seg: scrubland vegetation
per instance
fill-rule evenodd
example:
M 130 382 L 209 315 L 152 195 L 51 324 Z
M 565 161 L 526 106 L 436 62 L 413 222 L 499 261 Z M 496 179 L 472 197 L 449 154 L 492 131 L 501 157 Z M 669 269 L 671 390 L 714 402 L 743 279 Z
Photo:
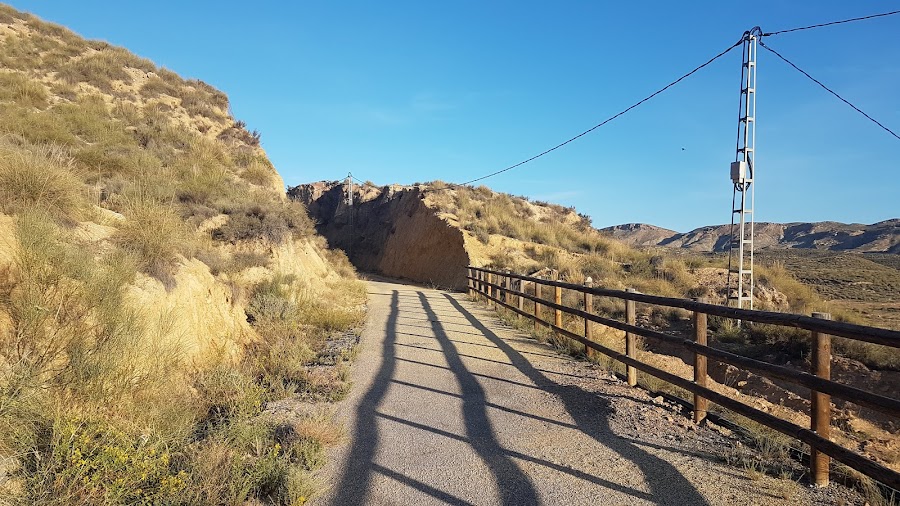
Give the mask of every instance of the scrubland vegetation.
M 325 446 L 341 437 L 323 407 L 286 420 L 266 411 L 269 402 L 288 398 L 313 402 L 339 399 L 348 389 L 345 363 L 353 346 L 333 346 L 333 336 L 348 332 L 360 323 L 365 294 L 345 256 L 325 251 L 301 205 L 282 198 L 279 177 L 259 146 L 259 134 L 229 116 L 226 95 L 200 81 L 187 81 L 119 48 L 77 37 L 67 30 L 0 5 L 0 24 L 16 24 L 0 45 L 0 279 L 0 502 L 16 504 L 243 504 L 250 500 L 271 504 L 301 504 L 315 491 L 309 472 L 322 464 Z M 308 272 L 275 253 L 306 244 L 316 252 L 325 267 Z M 196 302 L 207 314 L 142 306 L 139 300 L 196 300 L 200 289 L 211 301 Z M 220 330 L 205 328 L 205 317 L 233 324 Z
M 569 282 L 582 283 L 590 276 L 596 286 L 618 289 L 633 288 L 644 293 L 673 297 L 704 297 L 715 303 L 725 303 L 724 288 L 727 258 L 669 254 L 666 250 L 637 250 L 602 235 L 592 227 L 589 219 L 576 213 L 574 209 L 494 192 L 486 187 L 458 187 L 448 190 L 445 182 L 428 183 L 427 199 L 440 210 L 453 216 L 463 230 L 469 231 L 484 248 L 490 267 L 524 273 L 550 269 Z M 756 307 L 760 309 L 808 314 L 814 311 L 830 312 L 835 319 L 866 324 L 863 318 L 826 302 L 814 288 L 796 279 L 779 259 L 757 263 Z M 737 351 L 750 355 L 777 351 L 786 359 L 807 357 L 809 353 L 809 337 L 807 332 L 769 325 L 749 325 L 739 328 L 729 320 L 714 318 L 710 322 L 714 339 L 727 343 Z M 872 368 L 900 370 L 900 357 L 894 350 L 878 345 L 835 338 L 836 353 L 859 360 Z M 649 323 L 662 328 L 674 326 L 689 315 L 685 311 L 653 307 L 643 307 Z M 624 318 L 624 303 L 604 298 L 596 298 L 594 304 L 599 313 L 615 317 Z M 565 293 L 565 302 L 575 308 L 581 303 L 578 295 Z M 580 324 L 573 318 L 569 325 L 576 331 Z M 500 236 L 513 239 L 513 242 L 496 240 Z

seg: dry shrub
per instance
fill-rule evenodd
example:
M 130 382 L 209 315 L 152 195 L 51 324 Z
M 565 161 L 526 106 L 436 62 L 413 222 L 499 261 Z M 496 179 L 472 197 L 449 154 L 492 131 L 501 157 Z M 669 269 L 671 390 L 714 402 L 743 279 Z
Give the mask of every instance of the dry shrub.
M 97 143 L 113 146 L 125 144 L 133 144 L 133 137 L 125 130 L 125 126 L 113 117 L 102 97 L 95 95 L 86 95 L 79 97 L 76 103 L 70 103 L 58 104 L 50 110 L 59 122 L 66 127 L 68 131 L 84 142 Z
M 126 219 L 120 226 L 116 236 L 117 243 L 123 248 L 135 255 L 144 271 L 167 284 L 171 279 L 172 270 L 179 255 L 192 256 L 196 246 L 196 238 L 178 215 L 173 207 L 145 197 L 137 196 L 126 201 L 123 211 Z
M 38 111 L 12 104 L 0 104 L 0 134 L 11 134 L 24 139 L 34 144 L 54 144 L 62 146 L 80 145 L 79 139 L 73 135 L 57 117 L 47 111 Z
M 267 186 L 271 185 L 274 179 L 273 176 L 273 168 L 254 159 L 240 174 L 241 178 L 253 184 L 261 186 Z
M 275 199 L 269 193 L 254 192 L 250 194 L 256 197 L 237 199 L 223 203 L 219 209 L 230 217 L 227 223 L 213 231 L 213 237 L 219 241 L 235 242 L 243 240 L 263 240 L 278 244 L 292 238 L 302 238 L 311 236 L 314 232 L 312 223 L 302 204 L 294 201 L 283 201 Z
M 356 270 L 343 250 L 335 249 L 323 249 L 327 260 L 341 278 L 350 279 L 356 279 Z
M 178 96 L 179 91 L 177 87 L 169 82 L 157 76 L 152 76 L 141 86 L 140 93 L 142 97 L 149 98 L 156 98 L 162 95 L 168 95 L 174 97 Z
M 185 108 L 189 116 L 200 116 L 212 119 L 220 119 L 223 113 L 218 109 L 213 106 L 210 102 L 211 98 L 210 95 L 188 86 L 184 87 L 180 90 L 181 106 Z
M 17 72 L 0 72 L 0 100 L 5 101 L 12 101 L 18 104 L 29 107 L 42 108 L 46 107 L 48 103 L 48 92 L 44 85 L 37 81 L 31 79 L 24 75 Z
M 15 9 L 10 6 L 4 4 L 0 4 L 0 23 L 5 24 L 12 24 L 19 20 L 29 20 L 29 15 L 25 13 L 19 11 Z
M 71 222 L 83 216 L 87 208 L 87 192 L 76 173 L 71 160 L 67 158 L 63 151 L 48 147 L 35 147 L 29 150 L 15 148 L 8 146 L 0 146 L 0 207 L 6 214 L 14 214 L 29 208 L 41 209 L 50 214 L 53 218 Z
M 112 81 L 122 81 L 130 84 L 131 78 L 125 67 L 135 68 L 147 72 L 152 72 L 156 70 L 155 65 L 148 60 L 136 56 L 124 49 L 108 46 L 95 53 L 86 54 L 65 64 L 59 69 L 58 76 L 69 84 L 86 83 L 92 85 L 105 92 L 112 92 Z
M 759 283 L 775 288 L 786 296 L 792 312 L 803 314 L 816 310 L 823 303 L 814 289 L 802 283 L 792 276 L 782 264 L 777 262 L 764 266 L 756 266 L 757 279 Z

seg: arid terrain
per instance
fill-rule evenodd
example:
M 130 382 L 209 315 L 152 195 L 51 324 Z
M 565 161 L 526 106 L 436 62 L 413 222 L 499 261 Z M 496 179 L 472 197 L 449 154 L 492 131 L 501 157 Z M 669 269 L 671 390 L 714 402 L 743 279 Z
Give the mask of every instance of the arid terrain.
M 271 504 L 298 504 L 316 490 L 310 472 L 321 465 L 325 447 L 340 436 L 326 412 L 295 410 L 290 417 L 272 412 L 271 404 L 289 397 L 297 404 L 340 398 L 347 392 L 346 364 L 356 340 L 351 330 L 364 318 L 365 291 L 343 254 L 328 250 L 301 205 L 286 199 L 281 178 L 260 146 L 260 135 L 230 114 L 228 96 L 202 81 L 185 79 L 117 46 L 83 39 L 69 30 L 0 4 L 0 346 L 0 504 L 245 504 L 264 500 Z
M 406 187 L 365 185 L 357 187 L 352 210 L 342 198 L 347 188 L 339 182 L 324 182 L 292 188 L 288 194 L 306 203 L 319 231 L 335 246 L 345 248 L 353 241 L 351 261 L 360 262 L 366 254 L 403 257 L 405 244 L 421 246 L 409 271 L 400 262 L 387 270 L 372 262 L 367 269 L 436 286 L 458 286 L 439 277 L 453 263 L 458 270 L 467 264 L 549 275 L 553 269 L 566 281 L 580 283 L 590 275 L 597 286 L 621 289 L 631 287 L 645 293 L 677 297 L 703 296 L 724 303 L 727 258 L 719 253 L 697 253 L 684 249 L 630 247 L 591 227 L 589 220 L 569 208 L 493 192 L 487 188 L 450 188 L 440 182 Z M 892 254 L 872 256 L 846 252 L 768 249 L 758 256 L 756 308 L 795 313 L 830 312 L 834 318 L 892 328 L 896 301 L 898 271 L 892 265 Z M 809 369 L 809 335 L 765 326 L 746 326 L 742 329 L 713 322 L 712 346 L 805 371 Z M 803 426 L 808 424 L 809 391 L 716 363 L 710 373 L 723 390 Z M 850 384 L 892 397 L 900 386 L 900 358 L 894 349 L 838 339 L 832 377 Z M 836 415 L 843 442 L 896 469 L 900 468 L 900 446 L 897 421 L 846 402 L 838 402 Z M 645 361 L 689 378 L 692 355 L 660 343 L 644 342 Z M 638 311 L 638 323 L 657 330 L 688 333 L 688 314 L 642 305 Z M 621 318 L 623 307 L 601 299 L 596 311 Z M 621 333 L 613 331 L 600 334 L 604 344 L 622 351 Z M 420 238 L 438 233 L 447 238 L 435 244 Z M 581 301 L 565 291 L 563 301 L 576 307 Z M 563 323 L 578 331 L 580 322 L 575 317 Z M 665 388 L 648 376 L 647 388 Z M 578 355 L 578 348 L 561 343 L 562 348 Z M 465 253 L 441 254 L 449 248 L 463 249 Z M 428 222 L 428 227 L 420 228 L 412 224 Z M 350 232 L 351 214 L 356 228 Z M 390 231 L 379 237 L 377 230 Z
M 895 254 L 900 252 L 900 217 L 868 225 L 831 222 L 801 223 L 755 223 L 755 244 L 759 250 L 782 249 L 812 249 L 819 250 Z M 697 252 L 719 252 L 726 251 L 731 230 L 730 225 L 706 226 L 685 233 L 681 233 L 647 224 L 634 223 L 602 228 L 602 232 L 629 245 L 642 247 L 663 246 L 673 248 L 682 248 Z

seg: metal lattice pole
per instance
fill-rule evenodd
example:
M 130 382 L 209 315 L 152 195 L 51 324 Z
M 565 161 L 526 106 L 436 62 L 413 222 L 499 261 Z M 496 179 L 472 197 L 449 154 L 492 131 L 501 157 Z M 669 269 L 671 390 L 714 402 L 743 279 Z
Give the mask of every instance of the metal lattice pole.
M 349 216 L 348 242 L 347 251 L 347 257 L 352 263 L 353 233 L 353 178 L 352 173 L 348 173 L 347 180 L 347 201 Z
M 741 85 L 741 94 L 735 162 L 731 163 L 731 176 L 733 188 L 731 232 L 728 245 L 729 255 L 728 282 L 727 294 L 729 304 L 739 308 L 748 307 L 753 309 L 754 273 L 754 209 L 756 102 L 757 46 L 761 31 L 758 26 L 745 33 L 743 44 L 743 55 Z

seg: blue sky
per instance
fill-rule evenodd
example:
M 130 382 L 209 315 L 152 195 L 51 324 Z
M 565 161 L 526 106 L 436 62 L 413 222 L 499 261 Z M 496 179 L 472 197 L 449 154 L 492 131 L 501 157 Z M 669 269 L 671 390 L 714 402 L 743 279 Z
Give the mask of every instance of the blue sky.
M 206 81 L 229 94 L 234 115 L 262 133 L 263 145 L 288 185 L 353 175 L 379 184 L 469 180 L 528 158 L 600 122 L 723 50 L 755 24 L 769 31 L 894 10 L 899 4 L 888 1 L 722 2 L 480 1 L 317 1 L 283 2 L 180 1 L 130 2 L 13 1 L 15 7 L 67 26 L 87 38 L 108 40 L 185 76 Z M 555 152 L 483 183 L 497 190 L 576 207 L 599 227 L 628 222 L 646 222 L 681 231 L 730 221 L 729 163 L 734 159 L 741 55 L 738 49 L 636 110 Z M 759 50 L 756 218 L 761 221 L 837 221 L 870 223 L 900 216 L 899 142 L 766 52 Z M 900 15 L 767 38 L 768 44 L 891 128 L 900 132 Z

